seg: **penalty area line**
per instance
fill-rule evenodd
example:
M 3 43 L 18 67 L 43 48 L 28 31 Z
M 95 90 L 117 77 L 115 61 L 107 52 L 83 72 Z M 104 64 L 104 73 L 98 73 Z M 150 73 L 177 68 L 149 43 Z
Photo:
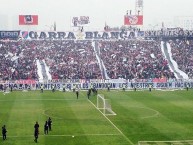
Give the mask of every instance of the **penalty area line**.
M 27 101 L 72 101 L 76 100 L 78 99 L 72 99 L 25 99 L 11 100 L 0 100 L 0 102 L 14 102 L 12 101 L 16 102 Z M 78 100 L 87 100 L 82 98 L 81 98 L 79 99 Z
M 45 135 L 43 134 L 38 136 L 52 137 L 70 137 L 75 136 L 79 137 L 84 136 L 120 136 L 120 134 L 73 134 L 59 135 L 47 135 L 49 134 Z M 34 135 L 26 135 L 22 136 L 8 136 L 8 138 L 25 138 L 34 137 Z M 0 137 L 2 137 L 1 135 Z
M 112 126 L 117 129 L 122 136 L 131 144 L 134 145 L 133 141 L 132 143 L 131 141 L 118 127 L 108 118 L 92 103 L 88 98 L 89 103 L 90 102 L 102 115 L 112 124 L 110 125 L 114 125 Z
M 179 143 L 180 144 L 185 142 L 189 143 L 187 142 L 193 142 L 193 140 L 172 140 L 174 141 L 171 140 L 169 141 L 138 141 L 138 143 L 157 143 L 155 142 L 160 143 Z

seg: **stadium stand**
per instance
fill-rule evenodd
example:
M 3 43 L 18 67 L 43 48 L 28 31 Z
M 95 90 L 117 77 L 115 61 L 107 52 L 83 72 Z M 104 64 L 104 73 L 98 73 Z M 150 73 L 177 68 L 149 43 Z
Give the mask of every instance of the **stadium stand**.
M 170 71 L 167 64 L 167 60 L 164 59 L 161 52 L 160 45 L 160 41 L 147 41 L 131 40 L 127 41 L 123 40 L 118 40 L 120 41 L 102 41 L 100 44 L 101 59 L 102 59 L 106 67 L 108 75 L 112 78 L 117 79 L 117 78 L 132 79 L 136 78 L 139 79 L 159 78 L 164 77 L 170 78 L 174 78 L 174 74 Z
M 193 44 L 193 40 L 186 40 L 182 39 L 182 40 L 177 39 L 175 40 L 170 40 L 169 42 L 171 46 L 172 50 L 172 54 L 173 58 L 177 63 L 179 67 L 179 69 L 185 72 L 189 77 L 189 78 L 193 78 L 193 48 L 192 50 Z
M 175 78 L 174 74 L 168 66 L 168 62 L 164 57 L 161 51 L 161 40 L 100 40 L 96 41 L 86 40 L 22 40 L 20 41 L 0 41 L 0 76 L 2 80 L 8 80 L 31 79 L 37 80 L 39 79 L 37 71 L 37 59 L 43 65 L 48 67 L 51 75 L 52 79 L 108 79 L 106 78 L 116 79 L 120 78 L 132 80 L 133 79 L 139 79 L 166 78 L 171 79 Z M 192 50 L 193 40 L 186 41 L 182 40 L 169 40 L 172 50 L 172 56 L 178 64 L 180 69 L 188 74 L 189 78 L 193 78 L 193 52 Z M 46 73 L 45 68 L 44 69 L 44 73 Z

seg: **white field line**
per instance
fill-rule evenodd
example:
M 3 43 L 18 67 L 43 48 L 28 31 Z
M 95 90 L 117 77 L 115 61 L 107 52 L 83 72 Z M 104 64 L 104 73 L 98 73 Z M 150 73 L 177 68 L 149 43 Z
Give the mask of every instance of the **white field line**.
M 157 110 L 150 108 L 145 108 L 144 106 L 144 109 L 148 109 L 154 111 L 156 113 L 154 114 L 149 116 L 143 117 L 142 118 L 142 119 L 149 118 L 156 117 L 160 114 L 159 113 Z
M 137 108 L 150 110 L 156 113 L 152 114 L 154 115 L 150 115 L 146 116 L 140 118 L 144 119 L 149 118 L 156 117 L 160 114 L 157 110 L 150 108 L 146 107 L 142 107 L 134 106 L 129 108 Z
M 50 110 L 48 109 L 46 110 L 42 110 L 42 114 L 48 117 L 49 117 L 57 119 L 63 119 L 63 118 L 52 116 L 45 113 L 47 110 Z
M 79 99 L 73 98 L 75 99 L 26 99 L 12 100 L 0 100 L 0 102 L 4 102 L 17 101 L 63 101 L 67 100 L 65 101 L 72 100 L 87 100 L 85 99 Z
M 137 141 L 140 143 L 144 143 L 142 142 L 147 143 L 149 142 L 150 143 L 157 143 L 155 142 L 162 143 L 167 142 L 171 143 L 175 143 L 186 142 L 193 142 L 193 140 L 176 140 L 172 141 Z
M 59 135 L 52 135 L 46 134 L 48 135 L 40 135 L 38 136 L 52 137 L 72 137 L 72 136 L 76 137 L 77 135 L 77 137 L 84 136 L 120 136 L 120 134 L 73 134 Z M 7 136 L 7 138 L 25 138 L 34 137 L 34 135 L 23 135 L 19 136 Z
M 121 133 L 119 134 L 122 134 L 125 139 L 131 144 L 134 145 L 133 141 L 132 143 L 131 141 L 118 127 L 113 123 L 112 123 L 110 119 L 109 119 L 98 109 L 97 108 L 89 99 L 88 101 L 102 114 L 115 128 Z
M 175 89 L 155 89 L 158 91 L 167 91 L 165 92 L 170 91 L 178 91 Z

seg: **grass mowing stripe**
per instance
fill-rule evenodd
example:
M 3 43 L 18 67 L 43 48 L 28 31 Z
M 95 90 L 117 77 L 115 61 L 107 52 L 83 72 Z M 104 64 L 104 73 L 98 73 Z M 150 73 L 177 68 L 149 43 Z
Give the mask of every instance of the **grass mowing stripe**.
M 49 100 L 49 99 L 45 101 L 44 99 L 41 100 L 43 105 L 44 105 L 44 111 L 42 114 L 44 113 L 45 116 L 45 113 L 47 117 L 51 117 L 53 122 L 56 126 L 53 126 L 53 128 L 57 130 L 58 126 L 60 128 L 60 132 L 56 132 L 60 134 L 62 134 L 63 131 L 61 130 L 68 130 L 68 128 L 66 125 L 65 128 L 62 124 L 67 120 L 67 118 L 60 116 L 57 117 L 57 112 L 60 111 L 62 112 L 59 112 L 63 114 L 68 113 L 66 115 L 69 117 L 72 117 L 73 119 L 72 124 L 68 124 L 71 125 L 76 126 L 80 132 L 84 132 L 81 124 L 76 116 L 76 112 L 74 112 L 72 104 L 72 103 L 77 100 L 75 98 L 71 98 L 67 99 L 66 98 L 62 98 L 58 100 L 57 101 L 58 97 L 60 96 L 64 96 L 60 93 L 62 92 L 46 92 L 48 93 L 43 96 L 46 97 L 53 97 L 53 95 L 57 93 L 57 99 L 56 98 L 52 99 Z M 69 133 L 63 133 L 68 135 L 50 135 L 51 138 L 51 136 L 54 137 L 71 137 L 72 139 L 72 132 L 76 132 L 75 131 L 73 126 Z M 43 138 L 44 136 L 44 140 L 45 144 L 49 144 L 50 140 L 49 135 L 47 138 L 46 136 L 48 135 L 42 135 Z M 56 109 L 56 105 L 57 103 L 59 107 L 60 106 L 59 104 L 60 100 L 63 105 L 62 106 L 59 110 Z M 90 142 L 86 136 L 84 137 L 83 137 L 85 142 L 89 143 Z M 68 107 L 68 109 L 64 109 L 64 105 L 66 107 Z M 47 111 L 45 110 L 48 110 L 49 113 L 48 114 L 46 113 Z M 68 97 L 68 95 L 71 96 L 70 94 L 66 94 Z M 70 114 L 70 116 L 67 115 L 68 114 Z M 67 139 L 69 142 L 69 138 Z M 55 105 L 53 105 L 54 103 Z M 46 102 L 47 101 L 49 102 Z
M 71 92 L 57 92 L 53 93 L 50 91 L 45 91 L 43 94 L 39 92 L 17 92 L 15 91 L 5 95 L 0 92 L 0 123 L 6 125 L 8 130 L 8 139 L 5 144 L 11 144 L 18 145 L 23 144 L 34 145 L 33 136 L 33 126 L 36 120 L 40 122 L 40 136 L 39 145 L 50 145 L 57 144 L 59 145 L 64 143 L 67 145 L 81 144 L 88 145 L 100 145 L 112 144 L 117 145 L 130 144 L 121 133 L 120 134 L 114 126 L 102 115 L 93 106 L 87 99 L 86 91 L 81 94 L 78 100 L 76 98 L 76 94 Z M 187 140 L 193 140 L 192 124 L 193 116 L 193 98 L 192 96 L 193 90 L 185 91 L 155 91 L 149 92 L 148 90 L 135 92 L 129 91 L 113 91 L 108 92 L 105 90 L 97 90 L 111 100 L 112 109 L 119 115 L 108 117 L 124 134 L 127 137 L 131 140 L 134 145 L 141 141 L 148 141 L 143 144 L 170 144 L 169 141 L 173 144 L 189 145 L 193 143 L 193 142 L 183 142 Z M 53 131 L 48 134 L 53 136 L 47 136 L 43 134 L 43 125 L 49 115 L 53 120 Z M 96 105 L 96 95 L 92 95 L 89 100 Z M 108 134 L 119 134 L 117 135 L 106 135 Z M 0 145 L 4 142 L 0 140 Z M 83 135 L 72 138 L 77 135 Z M 79 126 L 76 121 L 76 120 L 78 120 Z
M 133 141 L 132 143 L 131 140 L 125 135 L 124 134 L 116 125 L 112 123 L 110 119 L 109 119 L 98 109 L 96 107 L 89 99 L 88 101 L 100 112 L 101 112 L 102 115 L 115 127 L 124 137 L 130 144 L 134 145 Z

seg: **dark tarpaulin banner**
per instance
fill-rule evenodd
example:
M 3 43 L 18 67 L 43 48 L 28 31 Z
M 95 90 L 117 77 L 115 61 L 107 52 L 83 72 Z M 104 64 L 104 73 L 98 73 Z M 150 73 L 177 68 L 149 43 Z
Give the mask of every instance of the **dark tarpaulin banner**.
M 18 39 L 20 34 L 20 31 L 0 31 L 0 39 Z

